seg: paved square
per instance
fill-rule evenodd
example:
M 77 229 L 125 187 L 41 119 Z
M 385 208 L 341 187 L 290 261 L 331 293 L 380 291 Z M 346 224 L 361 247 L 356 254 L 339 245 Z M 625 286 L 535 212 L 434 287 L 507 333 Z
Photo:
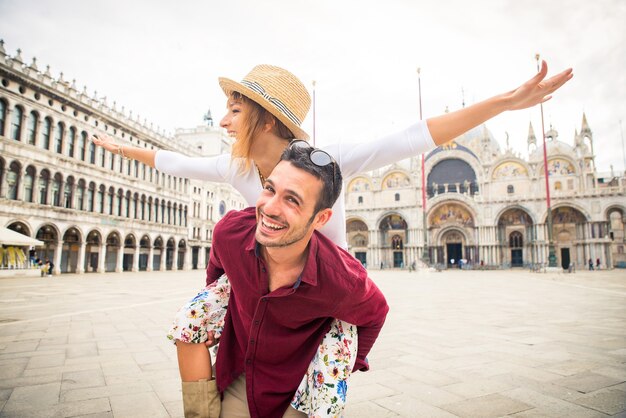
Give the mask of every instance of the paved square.
M 351 376 L 346 417 L 591 417 L 626 416 L 626 272 L 618 270 L 561 274 L 532 274 L 525 271 L 475 271 L 417 272 L 375 270 L 370 273 L 386 295 L 392 311 L 370 357 L 371 371 Z M 203 271 L 179 272 L 69 275 L 50 278 L 0 278 L 0 417 L 182 417 L 182 401 L 174 347 L 164 336 L 176 309 L 203 286 Z

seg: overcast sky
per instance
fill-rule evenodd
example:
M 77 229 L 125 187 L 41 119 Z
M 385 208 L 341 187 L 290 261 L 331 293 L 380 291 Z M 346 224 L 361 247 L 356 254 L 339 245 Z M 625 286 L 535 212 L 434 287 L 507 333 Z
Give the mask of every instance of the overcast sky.
M 97 90 L 99 97 L 106 96 L 109 104 L 114 101 L 168 131 L 200 125 L 208 108 L 218 122 L 224 112 L 225 98 L 216 81 L 220 75 L 239 80 L 256 64 L 267 63 L 285 67 L 302 79 L 309 89 L 316 80 L 316 144 L 367 141 L 403 128 L 419 118 L 417 67 L 421 67 L 423 113 L 425 118 L 459 107 L 516 87 L 535 73 L 537 51 L 548 63 L 551 74 L 573 66 L 575 77 L 544 106 L 546 131 L 551 124 L 559 133 L 559 139 L 572 145 L 575 129 L 580 130 L 583 110 L 593 131 L 599 171 L 623 169 L 622 138 L 626 123 L 626 0 L 574 0 L 550 2 L 542 0 L 377 0 L 280 0 L 189 0 L 176 2 L 159 0 L 0 0 L 0 34 L 11 57 L 21 48 L 24 61 L 30 63 L 35 55 L 40 70 L 49 64 L 54 77 L 63 71 L 65 80 L 75 79 L 80 90 L 85 84 L 90 94 Z M 513 148 L 525 155 L 529 121 L 540 138 L 541 124 L 539 108 L 502 114 L 486 124 L 503 148 L 507 131 Z M 303 127 L 312 134 L 312 117 L 310 113 Z

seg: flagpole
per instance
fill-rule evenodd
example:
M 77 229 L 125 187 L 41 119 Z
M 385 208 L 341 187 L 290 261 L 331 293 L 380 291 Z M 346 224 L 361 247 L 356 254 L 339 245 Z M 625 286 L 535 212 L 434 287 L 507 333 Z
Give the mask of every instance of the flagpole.
M 313 121 L 313 145 L 315 148 L 316 140 L 316 122 L 315 105 L 316 107 L 315 98 L 315 90 L 316 82 L 314 79 L 312 82 L 313 90 L 312 88 L 312 93 Z
M 421 159 L 421 169 L 422 191 L 422 200 L 423 222 L 423 245 L 422 260 L 426 265 L 430 264 L 429 254 L 427 242 L 428 238 L 427 230 L 426 205 L 427 202 L 426 197 L 426 189 L 425 166 L 425 156 L 422 152 Z M 422 108 L 421 85 L 421 70 L 418 66 L 417 70 L 418 78 L 419 113 L 420 121 L 423 120 Z
M 548 235 L 548 247 L 549 251 L 548 258 L 548 267 L 556 267 L 556 257 L 553 236 L 553 217 L 551 207 L 551 203 L 549 183 L 549 178 L 547 154 L 546 136 L 545 132 L 544 119 L 543 104 L 540 103 L 541 120 L 543 143 L 543 149 L 544 171 L 546 194 L 547 213 Z M 540 69 L 539 59 L 541 55 L 537 53 L 535 56 L 537 67 L 538 73 Z

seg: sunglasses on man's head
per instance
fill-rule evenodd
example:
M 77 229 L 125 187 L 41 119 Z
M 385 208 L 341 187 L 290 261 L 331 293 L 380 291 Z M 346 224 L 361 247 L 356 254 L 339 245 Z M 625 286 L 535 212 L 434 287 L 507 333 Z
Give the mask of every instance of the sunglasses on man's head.
M 314 164 L 319 167 L 324 167 L 330 164 L 333 164 L 333 173 L 332 184 L 334 190 L 335 178 L 336 174 L 335 169 L 334 158 L 330 154 L 323 150 L 316 148 L 312 147 L 307 141 L 301 140 L 296 139 L 291 141 L 288 147 L 290 148 L 296 147 L 304 149 L 308 151 L 309 160 Z

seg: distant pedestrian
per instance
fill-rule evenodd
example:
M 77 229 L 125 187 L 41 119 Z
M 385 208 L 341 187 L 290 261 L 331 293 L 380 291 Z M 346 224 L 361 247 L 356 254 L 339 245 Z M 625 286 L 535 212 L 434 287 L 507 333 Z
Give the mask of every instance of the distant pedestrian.
M 594 270 L 594 264 L 592 259 L 590 258 L 588 261 L 589 270 L 592 271 Z
M 599 270 L 601 265 L 600 258 L 597 258 L 596 261 L 596 269 Z

